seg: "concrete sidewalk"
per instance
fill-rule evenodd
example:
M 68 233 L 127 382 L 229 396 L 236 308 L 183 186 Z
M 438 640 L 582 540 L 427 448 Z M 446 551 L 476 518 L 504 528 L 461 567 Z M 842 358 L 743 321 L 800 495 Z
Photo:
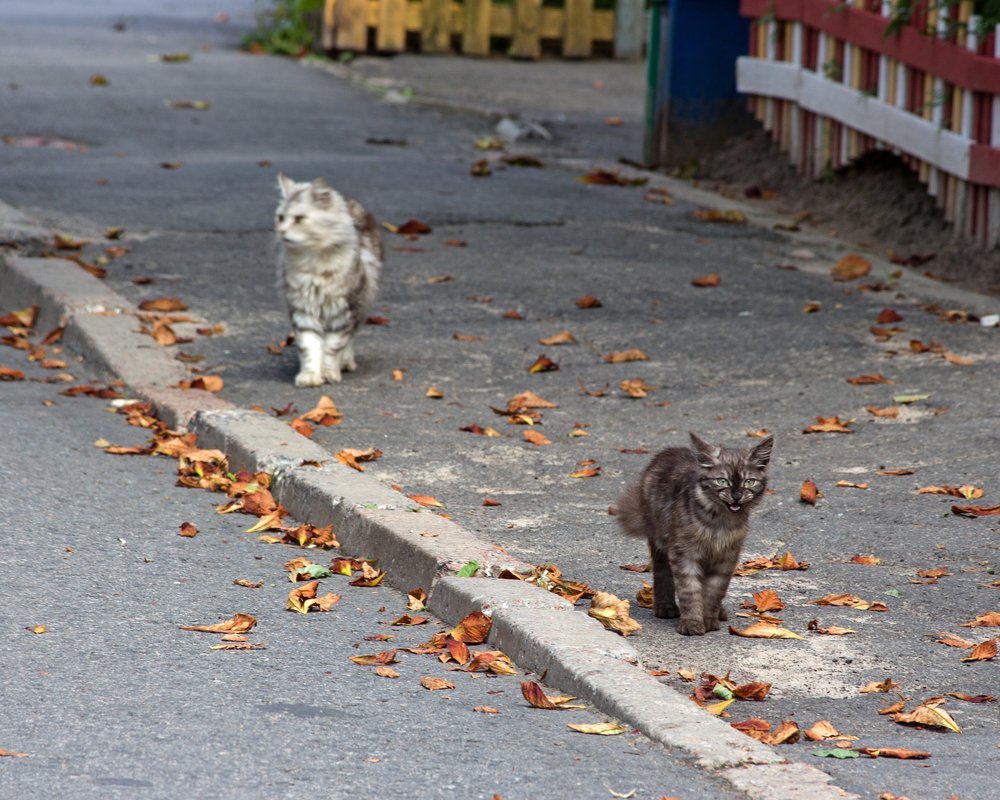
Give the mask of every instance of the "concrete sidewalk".
M 528 66 L 436 59 L 419 88 L 420 59 L 361 60 L 350 69 L 369 78 L 366 90 L 292 62 L 246 56 L 229 49 L 235 38 L 207 22 L 176 27 L 137 11 L 125 36 L 96 16 L 85 34 L 35 20 L 1 41 L 11 55 L 10 135 L 53 134 L 86 144 L 86 153 L 1 149 L 5 201 L 30 218 L 21 255 L 40 253 L 39 229 L 89 236 L 85 260 L 101 255 L 105 227 L 122 225 L 129 252 L 110 261 L 100 303 L 38 291 L 53 266 L 10 259 L 0 289 L 4 304 L 41 302 L 50 319 L 71 313 L 70 340 L 159 404 L 166 417 L 186 421 L 201 402 L 170 387 L 192 370 L 134 330 L 135 304 L 155 296 L 179 295 L 204 324 L 221 324 L 224 333 L 207 338 L 184 326 L 186 358 L 203 356 L 194 368 L 224 376 L 224 392 L 191 422 L 208 446 L 223 445 L 238 465 L 277 470 L 280 501 L 316 522 L 334 521 L 347 547 L 385 559 L 390 581 L 405 591 L 416 576 L 439 582 L 436 612 L 447 618 L 475 606 L 501 610 L 495 641 L 527 667 L 700 763 L 757 798 L 843 796 L 816 766 L 859 795 L 974 792 L 973 764 L 988 756 L 999 731 L 991 707 L 948 702 L 964 733 L 938 736 L 892 723 L 858 687 L 891 676 L 916 700 L 947 692 L 988 694 L 993 663 L 967 664 L 923 635 L 955 626 L 994 604 L 995 523 L 949 515 L 952 498 L 911 494 L 920 485 L 988 484 L 996 451 L 997 332 L 955 313 L 949 323 L 925 306 L 989 313 L 992 300 L 953 291 L 874 259 L 866 290 L 831 282 L 829 271 L 844 245 L 809 234 L 775 232 L 774 218 L 651 174 L 645 187 L 589 185 L 576 179 L 639 145 L 636 103 L 557 106 L 559 65 L 521 107 L 498 107 L 544 125 L 554 137 L 519 142 L 492 156 L 492 177 L 470 176 L 477 138 L 493 133 L 497 114 L 439 87 L 459 85 L 448 75 L 512 75 L 529 82 Z M 641 544 L 621 538 L 606 508 L 652 452 L 695 430 L 711 440 L 739 441 L 764 426 L 777 435 L 774 492 L 753 527 L 746 557 L 793 551 L 809 571 L 764 572 L 733 581 L 732 605 L 767 587 L 779 590 L 798 641 L 751 640 L 720 633 L 691 640 L 633 605 L 644 631 L 626 641 L 597 629 L 584 615 L 558 606 L 535 608 L 443 579 L 472 557 L 491 571 L 505 563 L 557 564 L 567 576 L 631 599 L 643 577 L 617 567 L 645 559 Z M 322 174 L 391 223 L 419 217 L 434 229 L 416 242 L 389 235 L 387 281 L 376 312 L 390 321 L 361 333 L 358 374 L 328 390 L 344 413 L 343 423 L 302 440 L 280 419 L 234 408 L 310 409 L 323 392 L 293 388 L 294 355 L 267 352 L 288 330 L 281 302 L 271 291 L 270 226 L 277 169 L 300 179 Z M 869 745 L 931 750 L 929 763 L 818 760 L 807 743 L 767 749 L 726 725 L 753 716 L 797 720 L 804 730 L 822 717 Z M 696 708 L 680 669 L 772 683 L 765 704 L 739 703 L 720 721 Z M 492 410 L 528 387 L 558 404 L 541 421 L 551 445 L 534 447 Z M 360 476 L 330 462 L 317 474 L 298 466 L 303 459 L 324 462 L 345 447 L 378 446 L 385 454 Z M 812 605 L 823 594 L 849 591 L 871 600 L 889 590 L 890 615 Z M 817 415 L 853 419 L 853 436 L 801 433 Z M 388 485 L 445 501 L 451 521 L 417 509 Z M 875 338 L 869 328 L 890 304 L 904 317 L 906 330 Z M 892 406 L 895 394 L 931 395 L 901 406 L 895 418 L 874 418 L 865 406 Z M 744 212 L 750 223 L 711 223 L 694 214 L 712 208 Z M 858 629 L 854 638 L 806 634 L 809 620 Z M 825 493 L 816 508 L 798 503 L 799 484 L 813 478 Z M 206 99 L 208 112 L 177 112 L 162 105 L 167 98 Z M 569 97 L 603 92 L 596 62 Z M 914 586 L 918 571 L 943 564 L 953 573 L 936 584 Z M 626 398 L 618 384 L 637 376 L 652 388 L 644 400 Z M 148 56 L 181 49 L 195 54 L 189 64 L 152 63 Z M 603 356 L 633 346 L 649 360 L 615 365 Z M 896 384 L 850 385 L 845 377 L 883 372 Z M 538 340 L 571 329 L 579 344 L 545 348 Z M 525 151 L 538 156 L 545 168 L 522 168 L 502 161 Z M 528 368 L 545 351 L 560 370 L 529 375 Z M 581 461 L 602 467 L 594 479 L 570 478 Z M 881 556 L 877 568 L 845 563 L 857 552 Z M 915 468 L 916 478 L 879 476 L 885 466 Z M 461 429 L 494 426 L 505 436 L 487 439 Z M 394 95 L 369 80 L 385 65 Z M 692 287 L 693 277 L 718 273 L 716 288 Z M 660 682 L 629 661 L 670 670 Z M 580 310 L 573 300 L 589 293 L 603 306 Z M 110 85 L 89 88 L 86 78 L 99 70 Z M 945 344 L 918 353 L 905 339 Z M 836 487 L 837 480 L 868 484 L 867 490 Z M 445 395 L 441 401 L 424 396 L 431 384 Z M 434 102 L 400 103 L 414 92 Z M 945 348 L 973 364 L 945 360 Z M 120 311 L 114 324 L 97 309 Z

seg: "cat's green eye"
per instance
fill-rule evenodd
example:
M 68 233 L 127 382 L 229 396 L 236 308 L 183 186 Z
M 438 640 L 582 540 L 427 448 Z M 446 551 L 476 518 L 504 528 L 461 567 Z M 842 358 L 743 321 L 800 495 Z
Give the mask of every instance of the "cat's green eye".
M 731 485 L 729 480 L 725 478 L 717 478 L 716 481 L 717 485 L 724 488 L 728 487 Z
M 742 484 L 743 488 L 752 488 L 760 482 L 756 479 L 745 479 Z

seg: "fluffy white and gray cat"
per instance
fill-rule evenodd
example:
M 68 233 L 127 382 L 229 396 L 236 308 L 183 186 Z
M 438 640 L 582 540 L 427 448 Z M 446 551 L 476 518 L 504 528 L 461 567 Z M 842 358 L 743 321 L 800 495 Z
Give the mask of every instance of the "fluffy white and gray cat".
M 276 212 L 275 223 L 279 252 L 278 263 L 279 286 L 285 293 L 300 359 L 300 368 L 295 380 L 296 386 L 317 386 L 327 382 L 340 382 L 342 371 L 355 370 L 354 337 L 376 295 L 382 271 L 383 249 L 374 218 L 361 204 L 338 193 L 320 177 L 310 182 L 296 182 L 282 174 L 277 178 L 282 197 Z

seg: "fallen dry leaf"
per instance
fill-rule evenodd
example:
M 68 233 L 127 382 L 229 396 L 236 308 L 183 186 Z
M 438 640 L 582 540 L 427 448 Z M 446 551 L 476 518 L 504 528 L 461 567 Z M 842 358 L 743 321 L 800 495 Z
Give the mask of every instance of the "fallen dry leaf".
M 814 632 L 826 635 L 842 635 L 857 634 L 856 630 L 845 628 L 838 626 L 821 627 L 816 619 L 807 622 L 807 631 Z
M 264 582 L 260 581 L 254 582 L 247 579 L 235 579 L 232 584 L 247 588 L 262 588 Z
M 351 661 L 357 664 L 365 666 L 382 666 L 390 664 L 397 663 L 396 655 L 397 651 L 393 650 L 383 651 L 376 654 L 368 654 L 349 657 Z
M 842 257 L 831 269 L 831 274 L 835 281 L 851 281 L 865 276 L 869 274 L 871 270 L 871 264 L 865 257 L 858 254 L 849 254 Z
M 622 351 L 617 351 L 606 354 L 603 358 L 604 361 L 610 363 L 624 363 L 636 361 L 648 361 L 649 357 L 641 350 L 637 348 L 632 348 Z
M 760 613 L 765 613 L 771 611 L 780 611 L 785 608 L 785 604 L 774 590 L 768 589 L 753 593 L 753 608 Z
M 972 517 L 1000 515 L 1000 505 L 990 507 L 980 506 L 963 506 L 953 505 L 951 508 L 952 513 L 961 516 Z
M 289 592 L 287 600 L 287 609 L 304 614 L 314 610 L 322 612 L 326 612 L 340 600 L 340 596 L 332 593 L 327 594 L 321 597 L 317 597 L 317 591 L 319 582 L 314 580 L 303 584 Z
M 901 469 L 883 469 L 875 470 L 876 474 L 888 476 L 905 476 L 914 474 L 915 470 L 903 468 Z
M 492 619 L 482 612 L 478 611 L 471 613 L 464 618 L 452 629 L 446 634 L 450 637 L 467 644 L 479 644 L 485 642 L 488 637 L 492 624 Z
M 544 346 L 553 346 L 575 344 L 577 340 L 572 333 L 567 330 L 565 330 L 537 341 Z
M 455 688 L 455 684 L 446 679 L 428 675 L 421 677 L 420 682 L 421 686 L 430 691 L 436 691 Z
M 559 365 L 543 354 L 542 353 L 528 369 L 529 373 L 534 374 L 542 372 L 556 371 L 559 370 Z
M 752 718 L 741 722 L 734 723 L 730 723 L 730 726 L 750 737 L 761 741 L 770 731 L 772 724 L 761 718 Z
M 896 683 L 890 676 L 881 681 L 871 682 L 867 684 L 858 691 L 861 693 L 886 693 L 901 688 L 901 684 Z
M 866 490 L 870 487 L 868 483 L 856 483 L 845 480 L 838 480 L 835 484 L 836 487 L 845 488 L 852 488 L 862 490 Z
M 142 301 L 138 306 L 140 310 L 147 311 L 162 312 L 160 313 L 183 311 L 187 310 L 188 306 L 177 297 L 161 297 Z
M 640 186 L 645 184 L 649 180 L 643 177 L 637 178 L 628 178 L 623 176 L 618 172 L 614 172 L 602 169 L 597 169 L 577 178 L 579 182 L 587 184 L 618 186 Z
M 250 651 L 267 649 L 267 644 L 264 642 L 255 643 L 247 642 L 228 642 L 224 640 L 222 643 L 210 647 L 209 650 L 220 651 Z
M 931 754 L 927 752 L 901 748 L 887 748 L 859 747 L 854 748 L 855 752 L 859 752 L 869 757 L 874 758 L 884 757 L 902 759 L 923 759 L 930 758 Z
M 879 601 L 868 602 L 857 596 L 845 593 L 831 593 L 815 600 L 809 601 L 812 604 L 828 606 L 849 607 L 860 610 L 885 611 L 889 611 L 888 607 Z
M 880 407 L 874 406 L 865 406 L 866 411 L 876 417 L 893 418 L 898 418 L 901 409 L 897 406 Z M 876 471 L 880 474 L 896 474 L 892 471 Z
M 427 597 L 426 591 L 421 588 L 414 588 L 409 591 L 407 597 L 407 609 L 413 611 L 421 611 L 425 609 Z
M 968 649 L 974 647 L 974 643 L 949 632 L 941 632 L 933 635 L 938 637 L 935 642 L 946 646 L 964 649 Z
M 574 301 L 578 308 L 584 309 L 597 308 L 602 307 L 601 301 L 597 298 L 591 295 L 586 295 L 578 298 Z
M 717 223 L 742 224 L 746 222 L 746 218 L 742 211 L 734 209 L 723 210 L 715 209 L 700 209 L 693 212 L 693 216 L 702 221 Z
M 364 472 L 365 469 L 360 462 L 368 462 L 376 460 L 382 456 L 382 451 L 376 448 L 359 449 L 351 448 L 347 448 L 336 452 L 335 457 L 339 462 L 360 472 Z
M 717 273 L 710 273 L 705 275 L 697 277 L 691 280 L 691 285 L 696 287 L 705 288 L 710 288 L 718 286 L 722 280 Z
M 547 400 L 529 390 L 513 396 L 507 403 L 507 411 L 511 413 L 516 413 L 527 409 L 550 408 L 557 408 L 558 404 Z
M 729 626 L 729 634 L 749 638 L 786 639 L 804 639 L 799 635 L 782 627 L 764 622 L 757 622 L 742 630 Z
M 646 397 L 648 392 L 654 390 L 655 387 L 645 384 L 643 380 L 639 378 L 622 380 L 619 387 L 625 392 L 628 397 L 635 399 L 640 399 Z
M 9 750 L 4 748 L 0 748 L 0 757 L 13 757 L 17 758 L 30 757 L 30 754 L 26 753 Z
M 768 558 L 757 558 L 748 560 L 740 564 L 734 571 L 734 575 L 741 576 L 752 575 L 763 570 L 773 569 L 785 571 L 796 570 L 807 570 L 810 566 L 810 562 L 801 562 L 796 560 L 788 550 L 779 558 L 777 554 Z
M 880 373 L 874 374 L 864 374 L 849 378 L 847 378 L 847 382 L 853 385 L 890 384 L 895 382 L 887 378 Z
M 502 505 L 501 501 L 491 498 L 484 498 L 482 502 L 482 506 L 487 507 L 497 507 Z
M 952 496 L 969 500 L 982 498 L 985 490 L 971 485 L 954 486 L 950 485 L 940 486 L 935 485 L 918 488 L 915 493 L 922 494 L 938 494 Z
M 766 744 L 772 745 L 787 744 L 793 744 L 799 740 L 800 736 L 800 730 L 798 724 L 792 721 L 786 721 L 781 722 L 774 732 L 767 734 L 761 741 Z
M 807 479 L 802 484 L 800 490 L 800 501 L 814 506 L 816 505 L 817 499 L 821 494 L 813 481 Z
M 226 621 L 210 625 L 202 625 L 182 626 L 180 630 L 216 633 L 245 633 L 250 631 L 257 623 L 256 618 L 248 614 L 238 613 Z
M 526 681 L 521 683 L 521 691 L 526 701 L 533 707 L 546 710 L 565 709 L 577 709 L 586 707 L 582 705 L 571 705 L 570 701 L 575 700 L 575 696 L 565 696 L 547 695 L 541 685 L 536 682 Z
M 648 582 L 644 581 L 642 587 L 636 592 L 636 604 L 642 608 L 653 608 L 654 604 L 654 595 L 653 588 Z
M 426 495 L 406 495 L 409 499 L 423 506 L 431 508 L 444 508 L 445 505 L 434 497 Z
M 400 673 L 388 666 L 381 665 L 376 667 L 373 671 L 376 676 L 393 679 L 400 677 Z
M 527 441 L 538 446 L 542 446 L 551 444 L 551 440 L 536 430 L 532 428 L 523 431 L 523 438 Z
M 617 597 L 613 594 L 605 592 L 596 592 L 592 599 L 591 606 L 588 610 L 588 615 L 598 620 L 606 628 L 625 636 L 629 636 L 641 630 L 642 625 L 630 617 L 629 601 Z
M 827 417 L 816 416 L 817 422 L 804 429 L 803 433 L 817 433 L 821 432 L 842 433 L 854 433 L 848 427 L 854 420 L 840 420 L 839 416 Z
M 196 526 L 189 522 L 183 522 L 180 526 L 179 535 L 183 537 L 194 538 L 199 532 Z
M 489 706 L 474 706 L 472 710 L 476 712 L 490 714 L 498 714 L 501 712 L 497 708 Z
M 960 627 L 1000 627 L 1000 612 L 991 611 L 981 615 L 977 615 L 973 621 L 960 624 Z
M 623 733 L 627 730 L 616 723 L 610 722 L 603 722 L 599 723 L 577 723 L 567 724 L 567 727 L 574 731 L 586 734 L 603 735 L 615 735 Z
M 996 701 L 996 697 L 991 695 L 970 695 L 962 693 L 947 693 L 947 695 L 965 702 L 976 704 L 988 703 Z
M 973 647 L 969 654 L 960 659 L 964 662 L 983 661 L 989 661 L 995 658 L 998 653 L 998 643 L 1000 640 L 995 638 L 983 642 Z
M 947 711 L 940 708 L 940 704 L 944 702 L 944 698 L 938 698 L 926 701 L 910 712 L 893 714 L 891 719 L 902 724 L 913 724 L 946 729 L 961 734 L 961 729 Z
M 820 720 L 811 727 L 803 732 L 805 736 L 812 741 L 822 741 L 832 739 L 840 738 L 840 732 L 827 720 Z

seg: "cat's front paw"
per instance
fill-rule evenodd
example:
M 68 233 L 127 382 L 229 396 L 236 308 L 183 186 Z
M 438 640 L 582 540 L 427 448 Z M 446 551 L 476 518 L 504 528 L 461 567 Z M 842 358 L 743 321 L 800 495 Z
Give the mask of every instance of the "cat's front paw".
M 706 618 L 704 621 L 705 632 L 717 631 L 721 629 L 721 624 L 718 619 L 713 617 L 714 618 Z
M 296 375 L 294 383 L 298 387 L 315 387 L 324 384 L 324 378 L 322 374 L 318 372 L 302 371 Z
M 704 620 L 697 620 L 681 619 L 678 624 L 677 630 L 679 634 L 687 636 L 696 635 L 704 635 L 706 631 Z
M 729 618 L 728 612 L 725 606 L 720 606 L 719 610 L 718 619 L 722 621 L 728 620 Z
M 668 604 L 656 604 L 654 607 L 654 615 L 658 618 L 662 618 L 671 619 L 676 618 L 679 614 L 677 606 L 672 603 Z
M 330 383 L 340 383 L 342 377 L 340 368 L 324 367 L 322 373 L 322 379 Z

